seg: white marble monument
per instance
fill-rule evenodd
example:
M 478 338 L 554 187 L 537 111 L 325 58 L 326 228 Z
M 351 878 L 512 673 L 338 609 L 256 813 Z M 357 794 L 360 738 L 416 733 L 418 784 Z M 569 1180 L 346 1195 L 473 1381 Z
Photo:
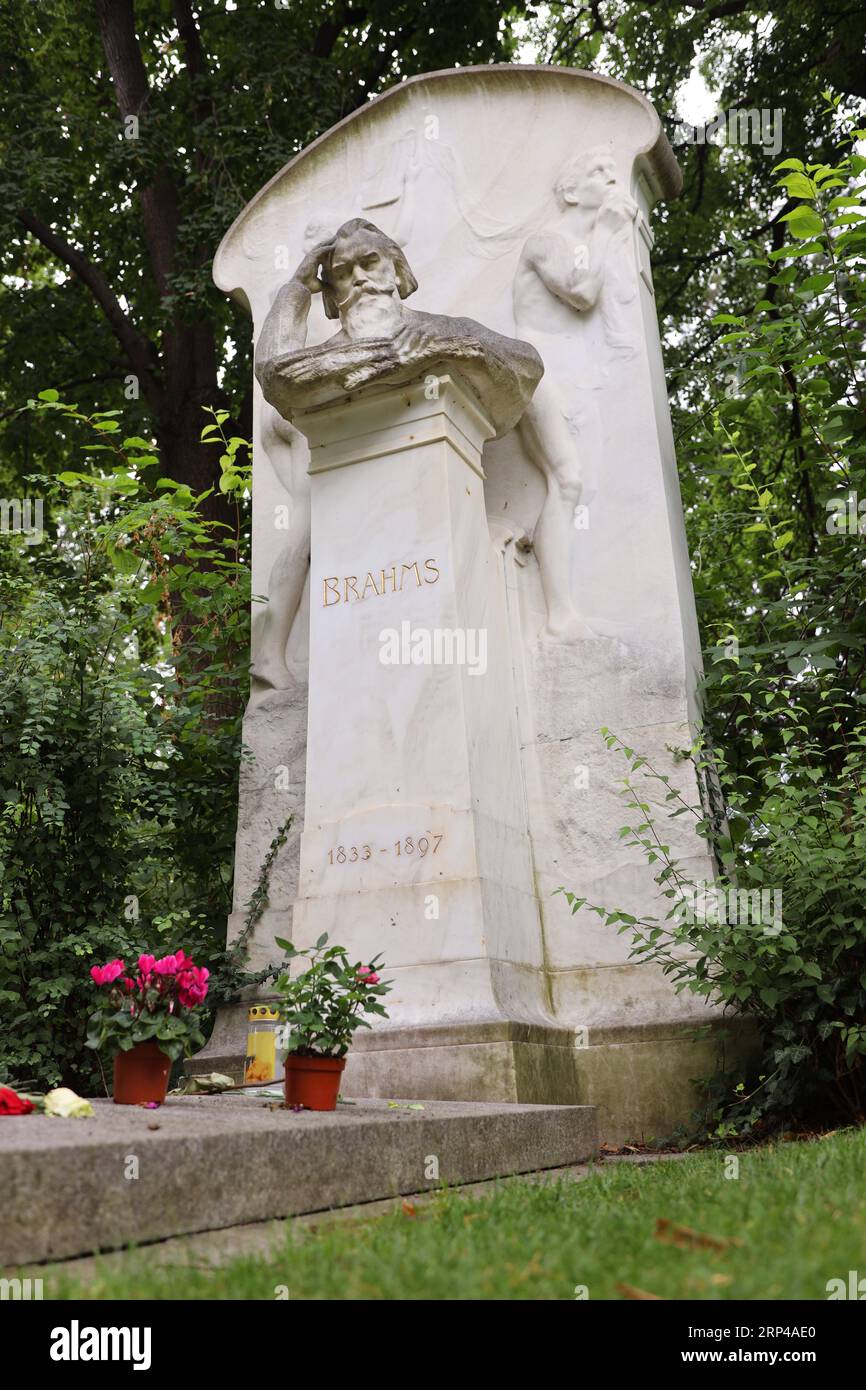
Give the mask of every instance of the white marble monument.
M 617 837 L 628 816 L 617 789 L 624 770 L 598 734 L 607 725 L 673 775 L 693 802 L 698 791 L 669 751 L 691 742 L 700 654 L 650 269 L 652 206 L 680 191 L 680 172 L 653 108 L 639 93 L 614 81 L 562 68 L 491 66 L 418 76 L 372 101 L 295 157 L 250 203 L 227 234 L 215 259 L 215 281 L 252 313 L 256 346 L 253 537 L 253 643 L 254 678 L 244 735 L 255 757 L 242 778 L 233 933 L 237 932 L 275 831 L 293 811 L 294 828 L 277 861 L 250 957 L 256 968 L 275 958 L 274 935 L 306 945 L 324 929 L 361 958 L 382 950 L 394 985 L 388 1024 L 360 1037 L 347 1067 L 344 1094 L 595 1103 L 606 1139 L 670 1130 L 691 1108 L 690 1079 L 711 1067 L 717 1019 L 691 996 L 677 995 L 658 971 L 627 961 L 628 943 L 584 912 L 572 918 L 559 885 L 606 906 L 662 913 L 650 867 Z M 244 1010 L 225 1010 L 201 1064 L 240 1067 Z M 684 819 L 670 822 L 669 842 L 700 879 L 713 876 Z M 709 1023 L 711 1037 L 695 1042 L 694 1024 Z

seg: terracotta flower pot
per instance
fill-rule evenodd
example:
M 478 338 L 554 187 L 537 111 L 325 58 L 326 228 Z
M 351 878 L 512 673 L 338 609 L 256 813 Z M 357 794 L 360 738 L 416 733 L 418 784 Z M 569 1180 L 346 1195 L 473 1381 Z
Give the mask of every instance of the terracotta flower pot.
M 336 1108 L 341 1076 L 346 1064 L 345 1058 L 336 1058 L 290 1054 L 285 1059 L 285 1102 L 287 1107 L 300 1105 L 308 1109 L 318 1111 L 330 1111 Z
M 138 1043 L 129 1051 L 117 1053 L 114 1060 L 114 1103 L 130 1105 L 151 1102 L 164 1103 L 172 1060 L 152 1041 Z

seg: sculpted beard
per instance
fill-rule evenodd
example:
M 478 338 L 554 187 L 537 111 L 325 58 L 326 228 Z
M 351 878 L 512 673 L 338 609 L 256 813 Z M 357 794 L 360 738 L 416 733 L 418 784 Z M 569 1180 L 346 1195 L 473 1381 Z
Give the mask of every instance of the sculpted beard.
M 384 309 L 387 302 L 393 296 L 396 286 L 392 284 L 378 285 L 368 281 L 360 285 L 352 285 L 345 297 L 337 301 L 337 305 L 341 319 L 349 331 L 356 319 L 358 310 L 377 303 Z
M 384 333 L 391 336 L 396 332 L 401 314 L 399 300 L 395 298 L 397 286 L 395 281 L 388 278 L 383 281 L 367 280 L 357 285 L 353 284 L 343 299 L 336 301 L 342 326 L 349 338 L 360 339 L 379 336 Z

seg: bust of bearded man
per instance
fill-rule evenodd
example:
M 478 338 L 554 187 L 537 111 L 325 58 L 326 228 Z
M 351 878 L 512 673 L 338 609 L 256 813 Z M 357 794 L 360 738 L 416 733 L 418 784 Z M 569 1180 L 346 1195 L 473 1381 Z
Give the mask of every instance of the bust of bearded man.
M 290 280 L 279 291 L 262 328 L 256 351 L 256 374 L 266 399 L 284 418 L 352 394 L 365 387 L 409 381 L 434 370 L 452 367 L 467 381 L 487 413 L 499 437 L 518 421 L 544 371 L 537 351 L 525 342 L 500 335 L 471 319 L 413 311 L 402 303 L 418 286 L 401 247 L 364 218 L 344 223 L 331 239 L 320 243 L 305 255 Z M 326 317 L 340 320 L 340 330 L 320 345 L 306 348 L 307 320 L 314 293 L 322 293 Z

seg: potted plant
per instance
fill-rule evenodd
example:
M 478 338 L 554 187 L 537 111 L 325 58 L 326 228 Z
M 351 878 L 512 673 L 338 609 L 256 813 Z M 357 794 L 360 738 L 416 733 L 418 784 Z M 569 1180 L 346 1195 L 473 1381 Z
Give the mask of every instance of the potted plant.
M 363 1015 L 375 1014 L 388 1017 L 380 999 L 390 988 L 376 972 L 379 956 L 367 964 L 350 962 L 346 950 L 338 945 L 327 947 L 328 934 L 323 934 L 312 948 L 297 951 L 291 943 L 277 937 L 276 942 L 286 953 L 288 966 L 304 957 L 311 962 L 306 970 L 293 976 L 288 969 L 276 980 L 286 1053 L 285 1068 L 285 1106 L 301 1106 L 313 1110 L 335 1110 L 346 1055 L 356 1028 L 372 1026 Z
M 172 1062 L 204 1046 L 201 1005 L 207 994 L 208 969 L 198 967 L 181 949 L 158 960 L 151 954 L 140 954 L 135 972 L 128 972 L 123 960 L 116 959 L 103 966 L 92 966 L 90 973 L 99 990 L 96 1009 L 89 1021 L 87 1046 L 98 1050 L 111 1045 L 114 1049 L 114 1103 L 122 1104 L 163 1103 Z

